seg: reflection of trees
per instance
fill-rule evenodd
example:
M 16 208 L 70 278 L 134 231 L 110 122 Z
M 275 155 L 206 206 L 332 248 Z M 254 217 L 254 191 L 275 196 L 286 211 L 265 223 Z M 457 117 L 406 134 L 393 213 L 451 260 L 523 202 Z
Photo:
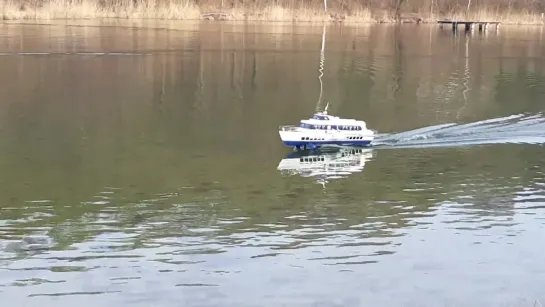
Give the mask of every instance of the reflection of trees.
M 2 220 L 20 220 L 15 228 L 20 236 L 30 234 L 36 229 L 44 229 L 52 225 L 51 233 L 59 244 L 66 247 L 75 242 L 80 242 L 105 232 L 128 231 L 138 233 L 135 243 L 139 246 L 154 238 L 164 236 L 199 236 L 203 234 L 190 231 L 196 228 L 211 228 L 215 230 L 210 236 L 229 236 L 233 234 L 260 231 L 273 231 L 267 225 L 279 225 L 284 232 L 298 229 L 302 224 L 315 225 L 331 222 L 331 230 L 345 230 L 354 225 L 383 225 L 365 232 L 368 237 L 393 235 L 402 229 L 418 223 L 419 218 L 434 215 L 434 211 L 445 201 L 471 203 L 461 217 L 493 222 L 497 219 L 513 216 L 514 195 L 523 187 L 530 188 L 540 184 L 536 168 L 531 168 L 542 159 L 538 149 L 519 147 L 490 155 L 489 148 L 466 150 L 383 150 L 378 152 L 375 160 L 368 163 L 364 171 L 339 181 L 330 182 L 325 191 L 309 179 L 297 177 L 283 178 L 271 167 L 255 173 L 260 164 L 241 158 L 234 160 L 227 157 L 208 157 L 205 163 L 192 166 L 196 162 L 182 150 L 175 151 L 179 158 L 185 162 L 170 170 L 162 168 L 164 188 L 145 182 L 126 179 L 118 183 L 119 189 L 86 190 L 89 197 L 68 197 L 61 195 L 49 205 L 21 203 L 16 207 L 1 210 Z M 126 166 L 134 168 L 137 163 L 145 164 L 161 156 L 155 153 L 147 159 L 142 157 Z M 139 176 L 152 177 L 156 170 L 138 168 Z M 24 222 L 25 217 L 37 216 L 37 218 Z M 124 171 L 125 164 L 117 171 Z
M 142 57 L 5 57 L 0 79 L 0 219 L 16 222 L 13 232 L 3 236 L 24 235 L 51 226 L 64 247 L 104 232 L 127 230 L 142 234 L 135 242 L 162 235 L 196 235 L 186 231 L 203 226 L 219 228 L 220 235 L 266 230 L 268 224 L 282 224 L 286 229 L 297 229 L 303 223 L 333 222 L 333 229 L 345 230 L 372 220 L 388 226 L 368 236 L 389 235 L 414 223 L 420 216 L 431 215 L 440 202 L 471 194 L 475 199 L 474 208 L 483 208 L 481 215 L 496 214 L 496 197 L 503 197 L 500 214 L 512 215 L 510 200 L 520 187 L 534 184 L 534 171 L 523 171 L 531 166 L 539 165 L 541 154 L 530 148 L 518 147 L 492 154 L 487 149 L 379 151 L 363 172 L 342 182 L 334 182 L 324 191 L 304 178 L 281 178 L 274 168 L 285 153 L 279 144 L 276 126 L 294 122 L 314 111 L 319 85 L 316 80 L 320 34 L 283 32 L 282 27 L 273 35 L 246 32 L 243 41 L 234 29 L 193 33 L 131 31 L 121 41 L 86 38 L 89 47 L 101 46 L 111 51 L 126 50 L 126 44 L 147 50 L 177 50 L 171 53 Z M 478 96 L 469 96 L 466 110 L 459 121 L 488 117 L 490 113 L 511 114 L 526 109 L 539 110 L 545 91 L 541 65 L 531 69 L 531 52 L 520 54 L 519 40 L 498 49 L 506 57 L 523 55 L 515 67 L 513 60 L 486 58 L 487 53 L 474 50 L 496 49 L 494 41 L 471 41 L 471 58 L 459 65 L 450 59 L 459 55 L 445 39 L 439 37 L 431 47 L 434 57 L 421 56 L 421 41 L 428 41 L 428 32 L 402 31 L 395 27 L 371 27 L 354 40 L 354 30 L 348 28 L 330 38 L 325 76 L 337 76 L 338 96 L 325 90 L 339 115 L 365 118 L 374 130 L 405 130 L 433 123 L 439 111 L 458 111 L 459 103 L 445 104 L 443 89 L 452 76 L 460 75 L 469 66 L 478 76 L 468 79 L 472 89 L 494 87 L 495 95 L 483 89 Z M 389 100 L 392 80 L 399 90 L 395 99 Z M 49 205 L 24 203 L 29 200 L 51 200 Z M 246 216 L 234 225 L 219 223 Z M 196 49 L 183 51 L 183 40 Z M 301 219 L 286 219 L 287 216 L 306 215 Z M 424 83 L 428 91 L 417 92 Z M 459 86 L 461 78 L 451 78 Z M 392 112 L 397 107 L 408 112 Z
M 357 40 L 361 40 L 356 37 L 349 43 L 351 48 L 343 48 L 342 55 L 342 65 L 339 70 L 337 79 L 339 90 L 339 100 L 332 103 L 331 107 L 335 105 L 340 105 L 336 112 L 350 113 L 363 107 L 366 109 L 370 108 L 372 104 L 372 90 L 375 84 L 374 80 L 375 66 L 374 49 L 377 34 L 373 31 L 369 31 L 369 37 L 364 46 L 357 47 Z
M 496 84 L 494 88 L 494 100 L 503 108 L 510 110 L 512 114 L 524 112 L 538 112 L 543 110 L 543 96 L 545 92 L 545 77 L 538 70 L 530 71 L 528 68 L 529 65 L 528 60 L 521 58 L 517 64 L 516 70 L 507 72 L 505 71 L 500 72 L 495 78 Z

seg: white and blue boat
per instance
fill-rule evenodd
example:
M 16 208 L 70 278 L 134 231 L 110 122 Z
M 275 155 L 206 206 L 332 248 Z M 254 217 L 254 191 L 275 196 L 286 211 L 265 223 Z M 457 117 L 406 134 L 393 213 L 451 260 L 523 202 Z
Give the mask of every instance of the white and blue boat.
M 299 126 L 291 125 L 286 125 L 280 126 L 279 132 L 282 142 L 287 146 L 302 150 L 307 149 L 311 149 L 329 146 L 333 147 L 356 146 L 369 146 L 373 140 L 376 132 L 367 128 L 365 121 L 352 119 L 344 119 L 336 116 L 328 115 L 326 106 L 325 111 L 315 113 L 311 118 L 300 121 Z

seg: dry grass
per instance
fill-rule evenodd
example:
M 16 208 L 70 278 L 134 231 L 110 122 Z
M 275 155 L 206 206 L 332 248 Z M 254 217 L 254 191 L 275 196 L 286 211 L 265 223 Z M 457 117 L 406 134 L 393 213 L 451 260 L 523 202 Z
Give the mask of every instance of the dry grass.
M 356 4 L 349 6 L 331 6 L 326 14 L 320 2 L 316 2 L 306 5 L 299 1 L 297 5 L 287 3 L 273 4 L 262 3 L 246 6 L 233 4 L 230 8 L 223 7 L 223 2 L 201 4 L 192 0 L 22 0 L 0 0 L 0 12 L 3 20 L 21 20 L 88 19 L 111 18 L 137 19 L 190 20 L 215 19 L 241 21 L 245 20 L 252 21 L 314 22 L 335 21 L 340 21 L 348 23 L 359 23 L 394 22 L 393 11 L 391 7 L 373 9 Z M 468 13 L 439 14 L 431 15 L 426 13 L 420 14 L 406 14 L 413 16 L 405 20 L 414 21 L 416 16 L 424 22 L 434 22 L 438 19 L 464 19 L 500 21 L 505 24 L 545 24 L 544 16 L 526 11 L 495 11 L 485 8 L 472 10 Z
M 148 18 L 161 19 L 199 19 L 201 14 L 198 7 L 194 4 L 189 2 L 171 3 L 156 5 L 155 1 L 142 2 L 139 6 L 135 6 L 133 1 L 127 0 L 122 0 L 110 5 L 100 5 L 98 1 L 88 0 L 54 0 L 44 1 L 39 4 L 21 4 L 21 1 L 13 0 L 3 0 L 1 11 L 4 20 L 9 20 L 32 19 L 39 20 L 62 19 L 80 19 L 113 18 L 144 19 Z

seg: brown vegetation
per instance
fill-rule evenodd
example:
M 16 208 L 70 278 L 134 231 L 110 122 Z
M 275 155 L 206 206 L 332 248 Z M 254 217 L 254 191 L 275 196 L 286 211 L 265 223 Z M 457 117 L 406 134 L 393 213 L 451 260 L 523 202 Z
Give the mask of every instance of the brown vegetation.
M 305 21 L 370 22 L 429 22 L 441 18 L 457 18 L 487 20 L 498 20 L 507 24 L 544 24 L 545 3 L 538 0 L 517 1 L 513 0 L 421 0 L 417 1 L 395 0 L 361 0 L 357 1 L 341 0 L 310 0 L 306 1 L 280 0 L 272 2 L 261 0 L 90 0 L 0 0 L 0 12 L 4 20 L 33 19 L 84 19 L 107 18 L 148 19 L 171 19 L 192 20 L 205 19 L 242 21 L 242 20 L 265 21 Z

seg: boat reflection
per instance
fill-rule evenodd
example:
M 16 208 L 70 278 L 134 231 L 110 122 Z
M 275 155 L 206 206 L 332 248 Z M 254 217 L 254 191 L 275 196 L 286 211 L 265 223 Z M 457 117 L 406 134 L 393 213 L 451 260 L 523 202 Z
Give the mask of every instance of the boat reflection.
M 339 149 L 324 149 L 312 151 L 298 151 L 290 152 L 285 158 L 281 160 L 277 168 L 282 174 L 287 176 L 296 175 L 309 178 L 315 178 L 317 183 L 324 184 L 333 179 L 340 179 L 349 176 L 350 174 L 363 171 L 366 162 L 370 161 L 373 157 L 373 149 L 351 148 L 341 148 Z

